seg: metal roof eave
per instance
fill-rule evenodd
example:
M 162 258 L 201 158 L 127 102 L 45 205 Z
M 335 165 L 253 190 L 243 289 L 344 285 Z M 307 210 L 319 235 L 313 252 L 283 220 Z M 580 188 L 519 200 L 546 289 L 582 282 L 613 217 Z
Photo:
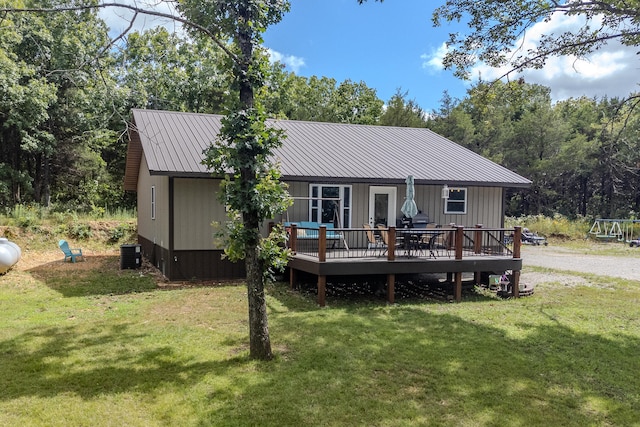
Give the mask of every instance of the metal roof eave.
M 317 176 L 297 176 L 283 175 L 282 180 L 286 182 L 312 182 L 317 183 L 362 184 L 395 185 L 404 185 L 406 177 L 394 179 L 368 178 L 337 177 Z M 457 186 L 472 187 L 491 187 L 514 188 L 529 188 L 531 185 L 531 181 L 518 183 L 514 182 L 488 182 L 466 181 L 440 180 L 427 181 L 425 180 L 416 180 L 414 185 L 447 185 L 451 187 Z M 222 176 L 216 176 L 212 173 L 200 172 L 149 171 L 151 176 L 166 176 L 176 178 L 218 179 L 222 179 Z

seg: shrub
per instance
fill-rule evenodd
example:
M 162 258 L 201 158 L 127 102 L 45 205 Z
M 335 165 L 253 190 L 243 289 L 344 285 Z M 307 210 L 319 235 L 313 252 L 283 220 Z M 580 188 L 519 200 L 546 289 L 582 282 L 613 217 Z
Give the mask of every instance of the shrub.
M 556 213 L 553 217 L 549 217 L 542 215 L 533 215 L 514 218 L 515 217 L 507 217 L 505 220 L 505 227 L 521 226 L 546 237 L 552 237 L 564 239 L 583 239 L 588 233 L 591 223 L 585 218 L 580 218 L 571 220 L 564 216 Z
M 69 235 L 74 238 L 79 239 L 89 239 L 92 235 L 91 225 L 84 223 L 77 223 L 70 226 L 69 231 Z

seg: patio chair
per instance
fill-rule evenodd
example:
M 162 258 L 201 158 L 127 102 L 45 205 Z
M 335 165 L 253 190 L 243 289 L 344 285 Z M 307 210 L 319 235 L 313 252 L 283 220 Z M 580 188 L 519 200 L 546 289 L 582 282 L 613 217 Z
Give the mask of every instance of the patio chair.
M 443 253 L 445 252 L 449 259 L 451 256 L 451 251 L 452 247 L 451 242 L 451 236 L 452 236 L 450 232 L 444 232 L 436 236 L 431 245 L 432 250 L 435 250 L 439 257 Z
M 389 237 L 389 233 L 387 227 L 381 224 L 378 224 L 377 227 L 379 231 L 384 247 L 383 245 L 384 252 L 383 250 L 382 255 L 386 254 L 388 250 L 389 244 L 390 246 Z M 403 246 L 404 242 L 396 240 L 393 244 L 395 249 Z
M 60 240 L 58 245 L 65 255 L 64 260 L 66 262 L 68 258 L 71 262 L 75 263 L 77 258 L 81 258 L 84 262 L 84 258 L 82 253 L 82 249 L 76 248 L 70 248 L 68 242 L 65 240 Z
M 374 256 L 379 250 L 379 255 L 381 255 L 383 250 L 386 246 L 379 235 L 375 234 L 373 228 L 368 224 L 363 224 L 363 228 L 365 228 L 368 241 L 367 242 L 367 248 L 365 249 L 364 256 L 367 256 L 369 250 L 373 250 Z

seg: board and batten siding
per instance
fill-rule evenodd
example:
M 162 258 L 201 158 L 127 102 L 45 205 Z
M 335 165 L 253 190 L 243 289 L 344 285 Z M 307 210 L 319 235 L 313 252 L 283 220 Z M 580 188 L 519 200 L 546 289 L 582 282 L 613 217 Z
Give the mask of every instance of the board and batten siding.
M 482 224 L 485 228 L 498 228 L 503 227 L 504 221 L 503 189 L 499 187 L 485 187 L 459 186 L 467 189 L 467 214 L 444 214 L 444 201 L 441 196 L 442 186 L 418 185 L 415 188 L 415 200 L 418 207 L 424 213 L 428 215 L 431 222 L 445 226 L 453 223 L 467 227 L 473 227 L 478 224 Z M 406 193 L 406 184 L 398 187 L 398 217 L 402 216 L 400 209 L 405 199 Z
M 222 222 L 227 220 L 225 209 L 218 199 L 218 195 L 221 180 L 215 179 L 180 178 L 175 178 L 174 183 L 174 250 L 205 250 L 222 249 L 221 244 L 216 245 L 214 241 L 214 229 L 212 225 L 213 221 Z
M 499 187 L 460 187 L 467 189 L 467 214 L 444 214 L 444 201 L 441 196 L 442 186 L 426 185 L 416 185 L 414 199 L 420 211 L 429 216 L 431 222 L 445 226 L 453 223 L 467 227 L 473 227 L 477 224 L 481 224 L 487 228 L 498 228 L 503 226 L 504 222 L 503 189 Z M 352 228 L 360 228 L 369 221 L 369 190 L 372 184 L 357 183 L 352 185 Z M 309 220 L 309 201 L 304 199 L 295 199 L 294 203 L 282 217 L 282 221 L 298 221 Z M 309 198 L 309 182 L 290 182 L 289 187 L 289 193 L 294 197 Z M 396 218 L 402 218 L 401 208 L 406 196 L 406 185 L 397 185 Z M 314 182 L 312 184 L 326 184 L 331 185 L 330 183 Z
M 137 191 L 138 234 L 150 242 L 164 248 L 169 248 L 169 178 L 165 176 L 151 176 L 144 156 L 141 161 L 140 171 L 138 176 Z M 155 219 L 152 219 L 151 192 L 155 185 L 155 199 L 156 211 Z

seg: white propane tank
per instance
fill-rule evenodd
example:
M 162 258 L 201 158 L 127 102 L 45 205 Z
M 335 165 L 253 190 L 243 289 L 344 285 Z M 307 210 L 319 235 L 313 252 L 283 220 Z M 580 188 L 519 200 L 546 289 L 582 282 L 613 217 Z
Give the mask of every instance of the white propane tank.
M 0 274 L 6 273 L 11 267 L 17 263 L 21 255 L 21 251 L 18 245 L 10 241 L 6 238 L 0 238 Z

